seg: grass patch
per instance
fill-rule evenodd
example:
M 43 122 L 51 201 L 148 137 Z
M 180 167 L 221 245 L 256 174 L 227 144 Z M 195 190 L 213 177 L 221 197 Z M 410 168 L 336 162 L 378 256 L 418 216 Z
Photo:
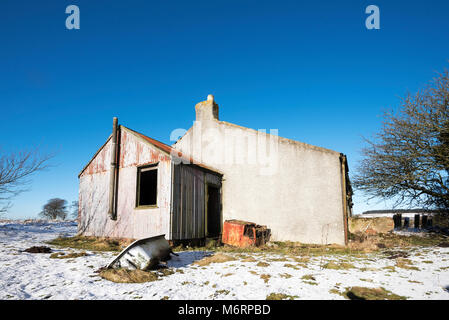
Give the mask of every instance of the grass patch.
M 266 267 L 270 265 L 269 263 L 263 262 L 259 262 L 255 265 L 259 267 Z
M 332 288 L 334 289 L 330 289 L 329 292 L 329 293 L 333 294 L 342 295 L 342 294 L 338 289 Z
M 310 258 L 311 257 L 305 256 L 301 257 L 292 257 L 292 259 L 296 262 L 301 263 L 305 263 L 309 262 Z
M 343 295 L 347 298 L 351 300 L 406 300 L 406 297 L 400 296 L 393 293 L 381 287 L 379 288 L 375 288 L 357 287 L 353 287 L 347 288 Z
M 412 261 L 408 259 L 402 258 L 397 258 L 396 261 L 396 267 L 398 267 L 404 269 L 415 270 L 419 271 L 420 269 L 414 266 L 413 265 Z
M 175 271 L 171 269 L 167 268 L 162 268 L 158 270 L 152 271 L 144 271 L 139 269 L 133 270 L 123 269 L 125 268 L 114 269 L 106 269 L 100 270 L 99 275 L 102 278 L 113 282 L 122 283 L 139 283 L 150 282 L 159 280 L 163 277 L 171 275 L 175 273 Z
M 212 247 L 206 246 L 186 247 L 182 246 L 178 246 L 172 249 L 174 252 L 181 251 L 211 251 L 229 253 L 238 253 L 242 254 L 255 253 L 266 253 L 282 255 L 286 257 L 297 256 L 319 256 L 331 254 L 358 254 L 357 250 L 352 249 L 344 246 L 333 244 L 328 245 L 306 244 L 286 241 L 288 242 L 270 242 L 264 245 L 257 247 L 252 246 L 243 248 L 226 245 Z M 280 257 L 278 258 L 273 258 L 273 261 L 286 261 L 286 258 Z
M 323 268 L 328 269 L 341 270 L 345 270 L 353 268 L 356 268 L 352 264 L 345 262 L 336 263 L 331 261 L 332 262 L 326 263 L 324 266 L 323 264 Z
M 280 262 L 289 261 L 286 257 L 283 257 L 279 258 L 272 258 L 267 261 L 274 262 Z
M 376 271 L 380 270 L 378 268 L 368 267 L 362 267 L 358 269 L 363 272 L 370 271 Z
M 408 249 L 410 247 L 416 246 L 431 247 L 447 241 L 444 237 L 438 234 L 425 234 L 421 236 L 416 235 L 404 236 L 392 233 L 380 234 L 373 235 L 365 235 L 349 234 L 350 242 L 348 246 L 343 246 L 335 244 L 326 245 L 310 244 L 304 244 L 296 242 L 270 242 L 262 246 L 256 247 L 252 246 L 244 248 L 235 247 L 227 245 L 219 245 L 217 244 L 205 246 L 189 247 L 179 246 L 173 249 L 173 251 L 210 251 L 228 253 L 244 254 L 265 253 L 276 254 L 287 257 L 291 257 L 297 262 L 307 262 L 311 257 L 337 255 L 360 257 L 365 257 L 367 252 L 380 252 L 386 248 Z M 270 261 L 285 261 L 283 257 L 271 259 Z M 246 257 L 244 262 L 256 262 L 250 257 Z
M 271 277 L 269 274 L 263 274 L 259 276 L 261 277 L 260 278 L 264 280 L 265 283 L 269 283 L 268 282 Z
M 241 260 L 243 262 L 257 262 L 257 260 L 251 257 L 248 257 Z
M 73 237 L 59 237 L 49 241 L 46 243 L 48 244 L 62 247 L 66 247 L 78 249 L 82 249 L 92 251 L 112 251 L 116 252 L 122 250 L 134 241 L 131 239 L 117 239 L 111 238 L 95 237 L 75 236 Z
M 200 260 L 195 262 L 194 264 L 201 266 L 205 266 L 210 264 L 213 263 L 221 263 L 237 260 L 233 257 L 220 253 L 216 253 L 216 254 L 204 258 Z
M 75 258 L 83 256 L 87 256 L 88 255 L 84 252 L 75 253 L 73 252 L 66 254 L 63 252 L 58 252 L 50 255 L 50 258 L 55 259 L 64 259 Z
M 293 276 L 287 273 L 282 273 L 284 274 L 279 274 L 279 276 L 283 278 L 288 279 L 292 277 Z
M 298 298 L 298 296 L 293 296 L 285 294 L 279 293 L 270 293 L 270 294 L 266 296 L 266 300 L 295 300 L 293 299 Z
M 408 280 L 408 282 L 413 283 L 420 284 L 424 284 L 422 282 L 413 280 Z
M 167 276 L 171 275 L 175 273 L 175 271 L 169 268 L 162 268 L 158 270 L 159 275 L 163 276 Z
M 304 275 L 300 278 L 303 280 L 309 280 L 316 281 L 315 277 L 313 275 L 309 274 L 308 275 Z
M 395 272 L 396 270 L 394 266 L 386 266 L 381 269 L 389 270 L 389 272 Z
M 227 295 L 231 292 L 228 290 L 216 290 L 214 294 L 215 298 L 216 297 L 220 295 Z
M 159 280 L 159 275 L 155 272 L 138 270 L 116 269 L 107 269 L 101 271 L 99 275 L 104 279 L 114 282 L 119 283 L 139 283 L 150 282 Z

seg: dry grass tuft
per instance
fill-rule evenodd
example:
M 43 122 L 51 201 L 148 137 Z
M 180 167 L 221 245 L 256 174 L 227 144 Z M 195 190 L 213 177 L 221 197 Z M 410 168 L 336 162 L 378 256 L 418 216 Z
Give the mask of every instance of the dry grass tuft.
M 289 263 L 285 264 L 284 263 L 284 267 L 292 268 L 293 269 L 298 270 L 300 269 L 298 265 L 288 264 Z
M 355 266 L 349 263 L 343 262 L 338 263 L 334 262 L 330 261 L 332 262 L 326 263 L 327 264 L 323 265 L 323 268 L 327 269 L 344 270 L 348 269 L 355 268 Z
M 75 236 L 73 237 L 60 237 L 49 241 L 46 243 L 53 245 L 64 247 L 68 247 L 78 249 L 82 249 L 92 251 L 121 251 L 126 247 L 133 242 L 133 239 L 115 239 L 113 238 L 95 237 Z
M 310 258 L 311 257 L 305 256 L 301 256 L 303 257 L 292 257 L 293 260 L 300 263 L 305 263 L 309 262 Z
M 333 288 L 329 290 L 329 293 L 333 294 L 342 295 L 342 293 L 337 289 Z
M 269 283 L 268 282 L 271 277 L 271 275 L 267 274 L 263 274 L 259 277 L 264 280 L 265 283 Z
M 406 297 L 400 296 L 393 293 L 383 288 L 373 288 L 359 287 L 355 287 L 347 288 L 343 295 L 349 299 L 354 300 L 406 300 Z
M 200 260 L 195 262 L 194 264 L 201 266 L 205 266 L 210 264 L 213 263 L 222 263 L 236 260 L 234 257 L 220 253 L 216 253 L 216 254 L 204 258 Z
M 270 293 L 270 294 L 266 296 L 266 300 L 295 300 L 293 299 L 298 298 L 298 296 L 293 296 L 285 294 L 279 293 Z
M 268 259 L 268 261 L 273 262 L 279 262 L 290 261 L 285 257 L 282 257 L 278 258 L 274 258 Z
M 257 260 L 251 257 L 248 257 L 241 260 L 243 262 L 257 262 Z
M 266 267 L 270 265 L 269 263 L 263 262 L 259 262 L 255 265 L 259 267 Z
M 138 270 L 116 269 L 107 269 L 101 271 L 99 275 L 103 278 L 110 281 L 118 283 L 139 283 L 150 282 L 159 280 L 159 275 L 155 272 Z
M 300 278 L 304 280 L 309 280 L 316 281 L 315 277 L 311 274 L 307 274 L 309 275 L 305 275 Z
M 408 259 L 402 258 L 397 258 L 396 261 L 396 267 L 402 268 L 404 269 L 415 270 L 419 271 L 420 269 L 414 266 L 413 265 L 412 261 Z

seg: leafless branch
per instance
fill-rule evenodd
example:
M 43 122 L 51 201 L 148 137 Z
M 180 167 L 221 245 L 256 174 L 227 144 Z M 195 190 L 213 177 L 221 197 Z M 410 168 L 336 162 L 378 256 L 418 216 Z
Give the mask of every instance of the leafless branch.
M 409 94 L 403 99 L 398 112 L 385 112 L 383 116 L 383 125 L 379 133 L 375 135 L 373 139 L 364 139 L 367 145 L 362 151 L 364 158 L 360 163 L 356 174 L 353 178 L 355 188 L 364 191 L 372 198 L 394 199 L 397 204 L 420 205 L 448 209 L 449 203 L 449 72 L 446 70 L 440 74 L 426 87 L 413 95 Z
M 5 213 L 10 206 L 10 200 L 22 192 L 26 191 L 32 175 L 49 167 L 49 161 L 54 155 L 41 155 L 37 149 L 30 151 L 23 151 L 16 153 L 11 153 L 7 154 L 0 151 L 0 203 L 4 203 L 0 207 L 0 213 Z

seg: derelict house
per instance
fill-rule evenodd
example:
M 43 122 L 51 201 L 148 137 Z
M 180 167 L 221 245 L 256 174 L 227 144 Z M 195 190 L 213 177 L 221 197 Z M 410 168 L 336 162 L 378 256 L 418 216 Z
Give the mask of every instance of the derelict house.
M 218 237 L 220 232 L 221 216 L 221 181 L 222 175 L 203 165 L 183 164 L 181 160 L 182 155 L 169 146 L 122 126 L 117 126 L 117 119 L 114 118 L 113 133 L 79 175 L 79 232 L 84 235 L 129 238 L 137 239 L 164 234 L 167 240 L 201 239 L 208 237 Z
M 271 231 L 271 240 L 322 244 L 329 243 L 345 244 L 347 240 L 348 217 L 351 213 L 352 195 L 348 174 L 348 168 L 345 155 L 335 151 L 279 137 L 276 132 L 267 133 L 262 130 L 254 130 L 219 120 L 218 114 L 219 108 L 210 94 L 207 100 L 195 105 L 196 120 L 189 130 L 181 133 L 180 139 L 171 147 L 115 123 L 113 133 L 79 175 L 80 182 L 79 197 L 79 231 L 86 235 L 133 238 L 141 238 L 164 234 L 167 240 L 189 240 L 220 236 L 225 220 L 235 219 L 266 225 Z

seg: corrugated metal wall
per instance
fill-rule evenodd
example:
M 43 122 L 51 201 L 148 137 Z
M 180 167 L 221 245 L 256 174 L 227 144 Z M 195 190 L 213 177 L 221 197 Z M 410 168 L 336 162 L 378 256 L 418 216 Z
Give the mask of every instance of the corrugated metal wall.
M 125 128 L 121 127 L 120 150 L 117 198 L 117 220 L 111 220 L 108 215 L 108 198 L 111 151 L 111 140 L 106 144 L 94 158 L 86 169 L 80 176 L 79 202 L 80 210 L 80 217 L 79 230 L 83 235 L 90 236 L 120 237 L 137 239 L 164 234 L 168 238 L 170 230 L 169 223 L 170 219 L 171 189 L 171 157 Z M 137 167 L 158 162 L 158 179 L 157 208 L 136 208 Z
M 206 183 L 211 183 L 221 188 L 221 176 L 206 172 L 196 166 L 180 164 L 174 166 L 173 174 L 172 219 L 171 223 L 172 227 L 172 239 L 176 240 L 180 240 L 204 238 L 206 236 L 205 217 L 205 204 L 206 198 L 205 193 L 206 187 Z

